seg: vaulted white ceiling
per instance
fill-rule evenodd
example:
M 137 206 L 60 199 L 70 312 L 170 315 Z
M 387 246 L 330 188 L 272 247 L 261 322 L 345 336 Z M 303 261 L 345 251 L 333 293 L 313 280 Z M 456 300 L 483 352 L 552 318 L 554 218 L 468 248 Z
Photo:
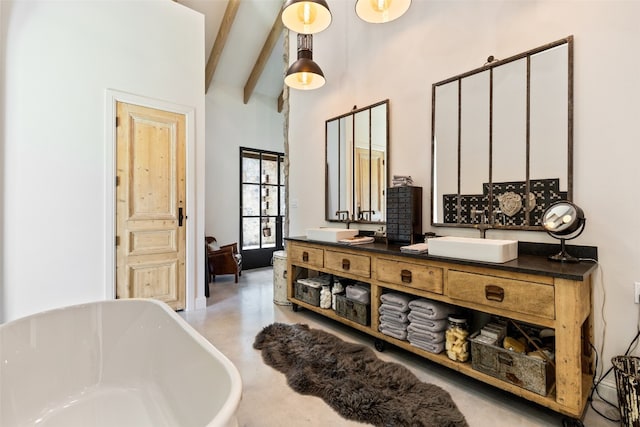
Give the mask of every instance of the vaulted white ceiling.
M 283 89 L 283 76 L 285 68 L 283 57 L 283 31 L 278 28 L 282 0 L 175 0 L 180 4 L 202 13 L 205 18 L 205 58 L 210 59 L 217 37 L 224 36 L 227 29 L 226 40 L 217 60 L 217 64 L 213 73 L 211 83 L 207 89 L 211 90 L 213 83 L 244 88 L 245 94 L 244 99 L 246 103 L 251 95 L 257 93 L 277 99 Z M 235 16 L 224 18 L 228 5 L 231 11 L 235 10 Z M 273 50 L 266 48 L 261 62 L 261 53 L 270 39 Z M 275 33 L 268 39 L 276 22 Z

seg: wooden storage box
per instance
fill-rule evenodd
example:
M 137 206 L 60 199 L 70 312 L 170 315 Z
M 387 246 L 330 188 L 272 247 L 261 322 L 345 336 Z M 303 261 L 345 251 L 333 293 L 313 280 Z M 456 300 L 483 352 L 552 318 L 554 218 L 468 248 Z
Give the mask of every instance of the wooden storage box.
M 370 304 L 368 304 L 348 299 L 345 295 L 337 294 L 336 297 L 336 313 L 341 316 L 362 325 L 367 326 L 370 324 Z
M 307 284 L 296 281 L 295 286 L 295 290 L 294 294 L 295 298 L 299 300 L 315 306 L 320 306 L 320 295 L 321 287 L 317 287 L 311 286 Z
M 555 368 L 546 361 L 502 348 L 477 341 L 477 335 L 472 335 L 470 339 L 471 345 L 471 356 L 473 369 L 487 374 L 546 397 L 555 379 Z

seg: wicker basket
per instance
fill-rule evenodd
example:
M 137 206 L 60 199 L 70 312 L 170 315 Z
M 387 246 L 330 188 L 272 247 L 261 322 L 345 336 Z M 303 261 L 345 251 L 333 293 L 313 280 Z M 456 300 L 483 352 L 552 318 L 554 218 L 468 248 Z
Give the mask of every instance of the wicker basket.
M 616 381 L 619 408 L 621 417 L 621 425 L 629 427 L 640 427 L 640 358 L 629 356 L 617 356 L 612 358 L 612 364 L 614 369 Z

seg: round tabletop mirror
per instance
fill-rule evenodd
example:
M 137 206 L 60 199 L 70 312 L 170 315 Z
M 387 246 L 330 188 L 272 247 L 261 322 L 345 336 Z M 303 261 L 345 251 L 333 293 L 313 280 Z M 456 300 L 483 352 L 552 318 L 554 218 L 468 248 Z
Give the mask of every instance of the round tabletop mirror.
M 579 236 L 584 229 L 586 220 L 582 209 L 573 203 L 566 201 L 561 201 L 553 204 L 546 209 L 543 215 L 542 220 L 543 227 L 549 235 L 561 240 L 561 252 L 548 258 L 555 261 L 568 262 L 576 262 L 580 261 L 566 252 L 565 241 L 573 239 Z

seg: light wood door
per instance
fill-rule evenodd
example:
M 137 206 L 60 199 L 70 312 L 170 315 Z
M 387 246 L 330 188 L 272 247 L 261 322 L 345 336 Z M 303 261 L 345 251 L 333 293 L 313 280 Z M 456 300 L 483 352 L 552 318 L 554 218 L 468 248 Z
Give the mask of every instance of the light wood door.
M 186 233 L 185 190 L 185 115 L 118 102 L 117 107 L 117 149 L 116 230 L 116 298 L 154 298 L 165 302 L 175 310 L 185 309 L 185 239 Z

